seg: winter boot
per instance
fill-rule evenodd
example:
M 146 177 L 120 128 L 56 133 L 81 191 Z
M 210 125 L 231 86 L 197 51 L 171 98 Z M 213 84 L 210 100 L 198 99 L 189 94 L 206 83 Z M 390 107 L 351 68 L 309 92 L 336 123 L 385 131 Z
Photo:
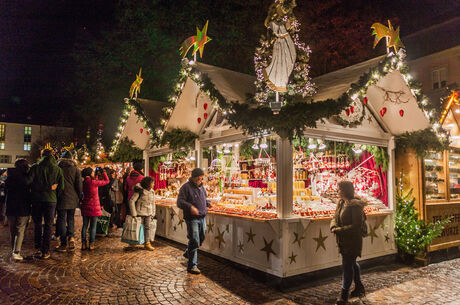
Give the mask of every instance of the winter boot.
M 364 285 L 360 282 L 356 283 L 355 284 L 355 289 L 351 292 L 350 297 L 352 298 L 357 297 L 361 298 L 365 296 L 365 290 Z
M 153 251 L 154 249 L 154 247 L 152 247 L 150 242 L 145 242 L 144 247 L 146 250 Z
M 87 249 L 91 250 L 95 250 L 95 246 L 94 242 L 90 243 L 89 244 L 89 248 Z
M 87 241 L 82 241 L 81 251 L 82 250 L 87 250 L 88 248 Z
M 337 300 L 336 305 L 346 305 L 350 304 L 348 302 L 349 294 L 349 290 L 347 290 L 342 288 L 340 297 Z

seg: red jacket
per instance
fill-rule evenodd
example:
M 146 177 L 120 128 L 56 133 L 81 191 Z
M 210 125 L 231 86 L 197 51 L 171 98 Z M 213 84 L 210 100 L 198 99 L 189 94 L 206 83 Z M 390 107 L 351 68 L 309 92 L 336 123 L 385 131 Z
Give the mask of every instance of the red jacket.
M 106 173 L 104 171 L 103 176 L 103 180 L 95 180 L 88 176 L 84 178 L 83 185 L 83 197 L 81 205 L 81 210 L 82 216 L 101 216 L 102 212 L 101 211 L 101 207 L 99 199 L 98 191 L 98 187 L 103 186 L 109 183 L 109 179 Z
M 136 171 L 132 171 L 134 172 L 131 172 L 127 179 L 125 187 L 125 191 L 126 191 L 128 195 L 127 199 L 130 200 L 133 195 L 134 191 L 134 186 L 135 188 L 136 184 L 140 183 L 141 181 L 144 177 L 142 174 Z

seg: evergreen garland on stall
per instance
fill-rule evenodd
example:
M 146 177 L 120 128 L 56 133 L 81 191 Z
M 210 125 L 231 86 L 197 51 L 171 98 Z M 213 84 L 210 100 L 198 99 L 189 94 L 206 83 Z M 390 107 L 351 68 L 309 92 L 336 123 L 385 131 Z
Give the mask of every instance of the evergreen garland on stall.
M 164 146 L 168 145 L 169 148 L 176 152 L 183 151 L 187 152 L 195 146 L 195 141 L 198 137 L 198 135 L 189 130 L 176 128 L 172 130 L 164 132 L 163 136 L 161 138 L 158 143 L 160 146 Z
M 401 192 L 397 192 L 396 201 L 397 199 L 395 223 L 395 240 L 398 250 L 401 255 L 408 256 L 422 255 L 426 251 L 426 247 L 431 244 L 434 239 L 440 236 L 445 226 L 450 222 L 451 218 L 447 218 L 443 220 L 432 223 L 428 223 L 423 220 L 419 219 L 419 216 L 414 206 L 415 198 L 411 198 L 413 192 L 411 191 L 404 196 Z
M 448 138 L 444 137 L 439 138 L 436 134 L 433 129 L 427 127 L 426 129 L 413 132 L 407 132 L 401 135 L 397 136 L 395 140 L 397 153 L 405 153 L 409 149 L 414 150 L 418 158 L 422 159 L 431 151 L 437 151 L 437 152 L 446 150 L 449 146 L 449 142 Z

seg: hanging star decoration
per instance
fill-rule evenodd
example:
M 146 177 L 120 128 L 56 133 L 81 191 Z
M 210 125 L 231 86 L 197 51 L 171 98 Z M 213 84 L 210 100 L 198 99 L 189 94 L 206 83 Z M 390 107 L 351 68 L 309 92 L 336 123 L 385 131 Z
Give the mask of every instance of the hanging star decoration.
M 385 242 L 387 242 L 388 243 L 390 239 L 389 233 L 388 232 L 385 236 Z
M 201 32 L 197 26 L 197 34 L 196 36 L 192 36 L 186 39 L 182 44 L 179 50 L 182 57 L 185 58 L 187 54 L 192 46 L 194 47 L 192 54 L 194 56 L 199 49 L 200 54 L 200 58 L 202 58 L 202 56 L 204 49 L 204 45 L 210 41 L 212 39 L 208 36 L 207 35 L 208 21 L 206 21 L 206 23 Z
M 322 236 L 322 232 L 320 228 L 320 232 L 318 237 L 312 239 L 316 241 L 317 245 L 315 253 L 316 253 L 321 246 L 325 251 L 326 249 L 324 241 L 329 237 L 327 236 Z
M 132 84 L 129 92 L 130 96 L 130 99 L 133 99 L 134 95 L 137 99 L 137 94 L 140 93 L 140 87 L 143 81 L 142 77 L 141 79 L 142 68 L 140 68 L 139 74 L 136 75 L 136 79 Z
M 183 227 L 184 220 L 183 219 L 179 219 L 178 225 L 179 227 L 179 224 L 182 229 Z
M 291 265 L 293 262 L 296 263 L 296 256 L 298 255 L 294 255 L 293 251 L 290 257 L 289 255 L 290 263 Z
M 372 35 L 375 35 L 373 48 L 374 47 L 375 49 L 375 47 L 382 38 L 387 37 L 388 37 L 387 49 L 393 47 L 397 53 L 399 48 L 404 48 L 404 46 L 399 36 L 399 32 L 400 30 L 399 26 L 396 30 L 392 27 L 390 20 L 388 20 L 388 27 L 380 23 L 374 23 L 371 27 L 371 29 L 373 29 Z
M 250 241 L 255 245 L 254 241 L 254 237 L 257 235 L 252 232 L 252 227 L 251 227 L 249 232 L 246 232 L 247 236 L 248 236 L 247 243 L 251 242 Z
M 225 230 L 221 232 L 219 228 L 217 227 L 218 232 L 216 236 L 215 237 L 216 241 L 217 239 L 219 243 L 219 248 L 220 248 L 222 243 L 225 244 L 225 241 L 223 236 L 225 232 Z
M 241 253 L 243 253 L 244 249 L 244 247 L 243 242 L 239 241 L 238 246 L 240 254 Z
M 207 229 L 209 232 L 213 232 L 213 230 L 214 224 L 213 224 L 210 222 L 209 221 L 207 225 Z
M 263 238 L 265 246 L 259 251 L 267 252 L 266 253 L 267 259 L 267 263 L 269 260 L 270 254 L 276 255 L 277 254 L 273 251 L 272 246 L 274 240 L 273 239 L 268 243 L 265 238 L 264 236 Z
M 372 123 L 372 117 L 369 115 L 367 119 L 369 122 L 370 123 Z
M 369 226 L 370 232 L 369 231 L 369 235 L 371 238 L 371 244 L 373 244 L 373 242 L 374 238 L 378 238 L 377 233 L 376 235 L 376 230 L 377 230 L 379 226 Z
M 299 234 L 296 232 L 294 232 L 295 239 L 294 239 L 293 243 L 294 245 L 297 241 L 299 248 L 301 248 L 301 242 L 304 238 L 305 240 L 305 237 L 303 235 L 299 237 Z

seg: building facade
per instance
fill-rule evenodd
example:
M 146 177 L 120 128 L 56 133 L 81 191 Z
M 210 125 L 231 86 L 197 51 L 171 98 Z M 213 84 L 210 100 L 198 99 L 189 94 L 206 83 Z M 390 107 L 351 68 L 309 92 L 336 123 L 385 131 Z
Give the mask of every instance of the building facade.
M 62 139 L 70 143 L 73 141 L 73 128 L 26 124 L 4 122 L 0 122 L 0 168 L 6 168 L 13 167 L 16 159 L 21 158 L 26 158 L 33 162 L 34 160 L 30 160 L 30 153 L 34 143 L 40 140 L 43 140 L 50 137 Z

